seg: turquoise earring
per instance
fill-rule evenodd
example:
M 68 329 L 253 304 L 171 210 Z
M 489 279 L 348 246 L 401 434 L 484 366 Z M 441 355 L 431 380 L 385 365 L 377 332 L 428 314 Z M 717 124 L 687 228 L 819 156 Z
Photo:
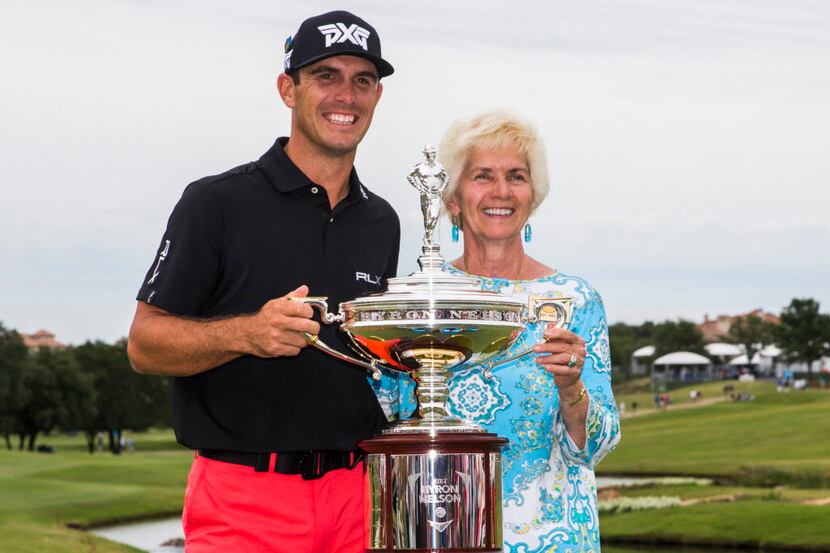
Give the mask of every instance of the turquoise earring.
M 532 236 L 532 229 L 530 223 L 526 223 L 525 227 L 524 228 L 524 242 L 528 244 L 531 240 Z
M 460 232 L 461 228 L 460 221 L 457 217 L 454 216 L 450 218 L 452 222 L 451 235 L 452 242 L 459 242 Z

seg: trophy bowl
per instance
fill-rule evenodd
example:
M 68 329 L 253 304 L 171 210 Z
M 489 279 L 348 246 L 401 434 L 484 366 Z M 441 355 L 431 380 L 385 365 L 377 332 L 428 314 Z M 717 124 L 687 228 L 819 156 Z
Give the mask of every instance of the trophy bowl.
M 419 432 L 482 432 L 476 424 L 450 416 L 446 408 L 448 392 L 447 382 L 454 372 L 474 366 L 480 367 L 488 377 L 492 368 L 529 353 L 529 349 L 505 359 L 505 354 L 525 329 L 526 323 L 542 319 L 563 326 L 570 316 L 570 298 L 535 298 L 529 304 L 498 293 L 481 290 L 480 278 L 455 275 L 437 268 L 437 246 L 425 246 L 425 255 L 420 258 L 422 270 L 409 276 L 390 279 L 387 291 L 340 303 L 338 315 L 329 314 L 326 299 L 321 297 L 296 298 L 320 310 L 323 322 L 339 322 L 341 330 L 347 334 L 359 359 L 339 353 L 312 337 L 315 346 L 341 358 L 370 369 L 378 376 L 381 368 L 408 374 L 415 380 L 419 416 L 400 423 L 384 431 L 388 433 Z
M 377 359 L 387 366 L 406 373 L 413 373 L 425 368 L 437 368 L 448 369 L 480 363 L 500 355 L 511 346 L 525 326 L 521 322 L 522 302 L 506 301 L 495 294 L 477 299 L 461 294 L 436 293 L 429 297 L 407 298 L 402 295 L 371 297 L 344 303 L 342 307 L 346 317 L 341 328 L 351 339 L 356 350 L 369 359 Z
M 409 374 L 415 380 L 418 403 L 418 418 L 399 423 L 386 431 L 392 433 L 412 431 L 481 431 L 477 425 L 450 416 L 446 409 L 449 379 L 454 371 L 499 357 L 514 343 L 525 327 L 521 320 L 525 304 L 496 293 L 481 291 L 479 279 L 444 274 L 432 279 L 410 277 L 391 279 L 387 293 L 361 298 L 341 305 L 344 321 L 341 328 L 351 339 L 354 349 L 370 360 L 380 360 L 385 366 Z

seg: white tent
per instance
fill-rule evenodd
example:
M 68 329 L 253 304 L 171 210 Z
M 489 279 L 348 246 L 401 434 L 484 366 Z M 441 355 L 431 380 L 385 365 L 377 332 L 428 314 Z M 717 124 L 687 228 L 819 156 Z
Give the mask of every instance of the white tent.
M 654 346 L 648 345 L 635 350 L 631 355 L 630 364 L 632 375 L 642 375 L 647 374 L 648 368 L 648 359 L 654 355 L 656 350 Z
M 670 353 L 657 358 L 653 363 L 652 378 L 656 381 L 665 381 L 690 382 L 703 380 L 711 377 L 712 363 L 707 357 L 693 352 L 680 351 Z
M 634 358 L 639 358 L 650 357 L 654 355 L 656 350 L 655 346 L 649 345 L 640 348 L 634 351 L 631 355 Z
M 695 365 L 711 365 L 711 361 L 703 355 L 691 352 L 680 351 L 664 355 L 656 359 L 653 363 L 655 366 L 662 365 L 686 365 L 690 366 Z
M 704 347 L 708 354 L 717 357 L 732 357 L 740 355 L 744 353 L 744 347 L 740 345 L 718 342 L 707 344 Z
M 747 354 L 743 354 L 733 359 L 729 363 L 729 365 L 748 365 Z M 752 364 L 755 365 L 761 363 L 761 358 L 758 352 L 752 357 Z
M 767 345 L 761 350 L 760 354 L 765 357 L 777 357 L 781 355 L 782 351 L 777 346 L 773 345 Z

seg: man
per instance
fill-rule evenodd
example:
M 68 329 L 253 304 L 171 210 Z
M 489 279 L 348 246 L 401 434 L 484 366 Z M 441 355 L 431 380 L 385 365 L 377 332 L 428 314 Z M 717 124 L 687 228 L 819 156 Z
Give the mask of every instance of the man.
M 259 160 L 190 184 L 172 213 L 161 246 L 139 292 L 127 350 L 137 372 L 173 376 L 174 426 L 178 441 L 198 451 L 188 479 L 183 518 L 188 553 L 228 551 L 363 552 L 362 468 L 356 443 L 381 429 L 386 419 L 363 372 L 307 346 L 305 334 L 320 334 L 330 344 L 341 340 L 335 327 L 319 327 L 309 306 L 288 299 L 309 294 L 329 296 L 330 305 L 380 290 L 386 279 L 396 273 L 399 236 L 399 222 L 390 205 L 361 185 L 353 166 L 357 146 L 369 127 L 383 88 L 379 80 L 394 71 L 382 58 L 379 37 L 370 24 L 348 12 L 336 11 L 307 19 L 286 43 L 285 71 L 277 80 L 278 93 L 292 113 L 290 138 L 282 138 Z

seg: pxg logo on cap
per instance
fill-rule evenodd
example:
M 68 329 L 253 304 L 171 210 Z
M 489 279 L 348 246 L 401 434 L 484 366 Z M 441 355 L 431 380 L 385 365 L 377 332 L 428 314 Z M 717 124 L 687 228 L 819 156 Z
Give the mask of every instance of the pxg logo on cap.
M 302 22 L 296 33 L 285 42 L 284 68 L 286 73 L 291 73 L 311 64 L 326 58 L 339 55 L 359 56 L 372 62 L 378 70 L 379 78 L 393 74 L 394 68 L 382 58 L 380 39 L 376 30 L 366 21 L 349 12 L 340 10 L 330 12 L 309 18 Z
M 326 40 L 325 47 L 329 48 L 332 44 L 341 43 L 348 41 L 368 51 L 368 45 L 367 41 L 371 33 L 366 29 L 355 24 L 353 24 L 348 27 L 342 23 L 337 23 L 318 26 L 318 30 L 324 35 Z

